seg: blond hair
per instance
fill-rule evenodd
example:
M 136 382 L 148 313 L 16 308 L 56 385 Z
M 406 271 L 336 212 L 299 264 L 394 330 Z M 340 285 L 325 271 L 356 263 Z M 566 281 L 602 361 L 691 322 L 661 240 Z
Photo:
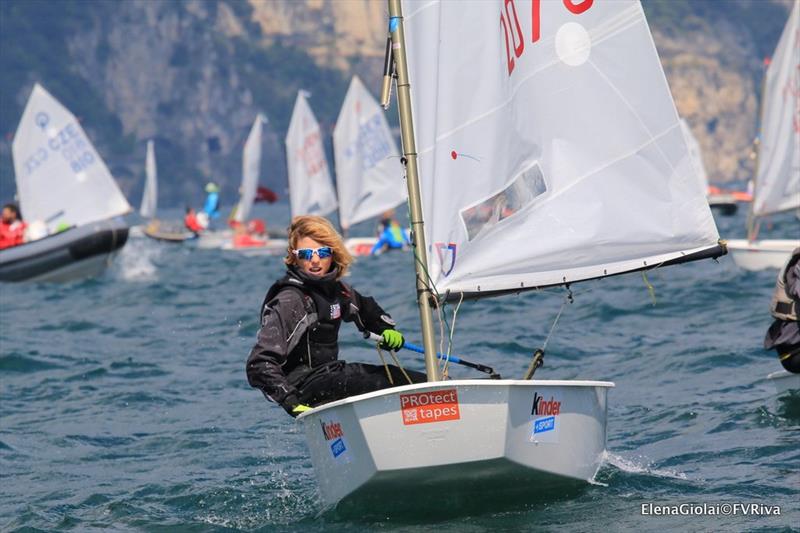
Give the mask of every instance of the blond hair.
M 287 265 L 293 265 L 297 263 L 297 259 L 293 252 L 296 248 L 298 241 L 304 237 L 308 237 L 324 245 L 333 248 L 333 263 L 338 269 L 337 280 L 345 276 L 354 259 L 345 246 L 342 237 L 328 220 L 322 217 L 313 215 L 294 216 L 288 231 L 289 246 L 284 261 Z

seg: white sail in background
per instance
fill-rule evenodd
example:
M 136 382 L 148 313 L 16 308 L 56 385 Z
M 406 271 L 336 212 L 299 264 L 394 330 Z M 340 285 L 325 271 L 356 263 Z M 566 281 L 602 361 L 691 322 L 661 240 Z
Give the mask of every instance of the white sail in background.
M 304 92 L 299 90 L 286 139 L 288 176 L 292 216 L 309 214 L 324 216 L 335 210 L 337 206 L 337 201 L 326 159 L 320 127 L 309 106 Z
M 40 85 L 36 83 L 27 103 L 14 138 L 12 148 L 17 187 L 22 213 L 27 221 L 44 221 L 50 233 L 63 224 L 78 226 L 128 213 L 131 208 L 106 166 L 75 117 Z
M 255 120 L 243 149 L 242 178 L 240 196 L 240 200 L 234 216 L 236 221 L 242 223 L 246 221 L 249 215 L 256 196 L 259 179 L 261 161 L 262 127 L 267 118 L 262 114 L 258 114 Z
M 439 293 L 500 291 L 577 281 L 633 270 L 718 247 L 718 232 L 687 151 L 678 116 L 639 1 L 591 2 L 535 2 L 520 0 L 473 2 L 465 10 L 460 2 L 413 0 L 404 2 L 403 9 L 428 252 L 429 271 Z
M 788 20 L 766 73 L 757 172 L 753 197 L 752 211 L 755 216 L 762 216 L 800 207 L 800 1 L 795 0 Z
M 407 191 L 402 181 L 403 171 L 398 151 L 383 111 L 358 78 L 353 76 L 333 133 L 333 141 L 341 227 L 346 230 L 352 225 L 376 216 L 395 207 L 407 199 Z
M 706 170 L 702 158 L 702 153 L 698 142 L 685 119 L 681 118 L 680 121 L 681 127 L 684 134 L 688 150 L 688 154 L 691 159 L 693 165 L 704 193 L 708 191 L 709 184 Z
M 157 170 L 153 140 L 148 140 L 147 144 L 146 159 L 146 180 L 140 208 L 140 213 L 143 218 L 151 218 L 155 217 L 157 206 Z

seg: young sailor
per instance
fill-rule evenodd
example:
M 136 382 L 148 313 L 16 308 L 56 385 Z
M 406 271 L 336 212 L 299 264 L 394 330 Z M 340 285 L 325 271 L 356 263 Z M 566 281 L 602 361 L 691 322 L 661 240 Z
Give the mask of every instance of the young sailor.
M 396 322 L 370 297 L 362 295 L 341 280 L 346 274 L 353 259 L 345 247 L 341 237 L 326 219 L 316 216 L 294 217 L 289 230 L 289 248 L 285 262 L 288 268 L 285 276 L 270 287 L 261 308 L 261 324 L 256 343 L 251 351 L 246 366 L 250 386 L 260 389 L 267 398 L 280 404 L 290 415 L 295 416 L 313 406 L 360 394 L 411 382 L 425 382 L 425 374 L 389 365 L 383 366 L 346 362 L 338 359 L 338 332 L 342 321 L 354 323 L 359 330 L 381 335 L 383 348 L 397 350 L 403 346 L 403 337 L 394 327 Z
M 381 221 L 381 228 L 378 240 L 372 248 L 370 252 L 371 255 L 378 255 L 389 250 L 406 250 L 410 245 L 410 241 L 409 237 L 397 221 L 389 216 L 385 216 Z
M 2 217 L 0 220 L 0 249 L 3 249 L 23 244 L 25 240 L 25 234 L 26 224 L 22 221 L 19 209 L 15 204 L 9 203 L 2 207 Z
M 764 342 L 765 348 L 776 350 L 782 365 L 788 371 L 794 373 L 800 373 L 800 322 L 798 322 L 800 311 L 800 248 L 796 248 L 792 253 L 791 257 L 778 276 L 771 304 L 771 313 L 775 320 L 768 330 Z

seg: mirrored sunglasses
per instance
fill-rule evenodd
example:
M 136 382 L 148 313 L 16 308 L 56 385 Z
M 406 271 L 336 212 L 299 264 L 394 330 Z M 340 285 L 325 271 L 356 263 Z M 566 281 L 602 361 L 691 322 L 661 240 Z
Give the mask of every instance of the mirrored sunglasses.
M 309 248 L 297 249 L 293 250 L 294 254 L 298 259 L 308 261 L 312 259 L 315 252 L 320 259 L 332 257 L 333 252 L 331 247 L 325 246 L 326 247 L 315 248 L 317 249 Z

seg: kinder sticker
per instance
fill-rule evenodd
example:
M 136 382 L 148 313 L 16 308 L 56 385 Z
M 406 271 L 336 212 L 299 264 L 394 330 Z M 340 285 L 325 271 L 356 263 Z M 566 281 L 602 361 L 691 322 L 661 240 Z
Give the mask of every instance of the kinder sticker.
M 329 446 L 333 459 L 337 461 L 346 462 L 350 460 L 343 430 L 340 423 L 335 421 L 326 421 L 320 420 L 321 428 L 326 441 Z
M 448 389 L 430 392 L 400 395 L 401 410 L 404 425 L 431 423 L 460 419 L 460 412 L 456 389 Z
M 560 426 L 559 419 L 562 403 L 556 396 L 552 395 L 548 397 L 541 395 L 537 392 L 534 392 L 531 414 L 533 418 L 529 440 L 536 443 L 559 443 L 558 435 Z

